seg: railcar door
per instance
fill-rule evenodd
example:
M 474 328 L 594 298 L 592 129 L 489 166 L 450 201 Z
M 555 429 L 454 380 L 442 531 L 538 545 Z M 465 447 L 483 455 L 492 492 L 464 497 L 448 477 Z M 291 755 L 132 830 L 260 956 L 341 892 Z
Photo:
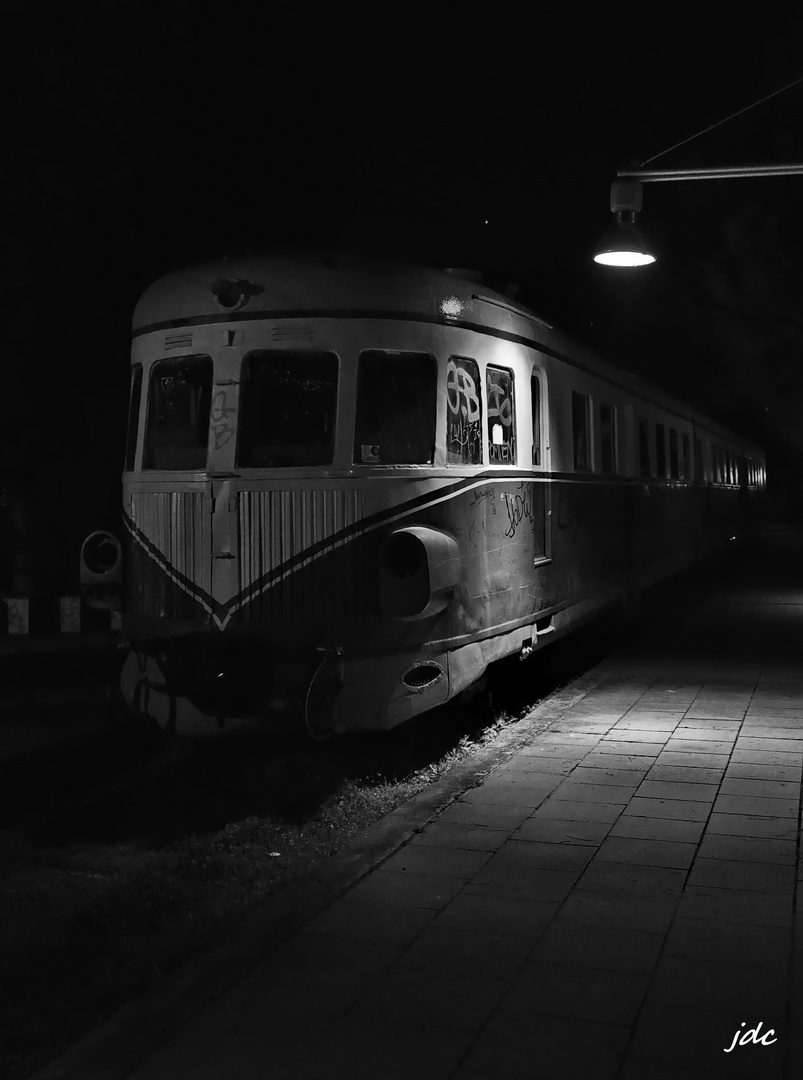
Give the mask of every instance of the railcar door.
M 531 374 L 530 387 L 532 430 L 532 468 L 537 473 L 545 473 L 548 466 L 549 442 L 545 423 L 546 409 L 546 379 L 544 370 L 534 365 Z M 534 546 L 534 566 L 551 558 L 551 485 L 544 479 L 538 478 L 532 485 L 533 540 Z

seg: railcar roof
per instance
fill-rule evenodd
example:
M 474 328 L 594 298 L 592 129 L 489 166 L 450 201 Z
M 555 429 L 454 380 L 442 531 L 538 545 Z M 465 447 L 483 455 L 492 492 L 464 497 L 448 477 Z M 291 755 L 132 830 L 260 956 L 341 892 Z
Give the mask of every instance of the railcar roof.
M 476 326 L 521 338 L 603 377 L 627 387 L 630 391 L 697 421 L 713 432 L 762 453 L 734 433 L 694 410 L 689 404 L 611 364 L 571 340 L 525 306 L 477 282 L 447 271 L 370 259 L 350 253 L 321 251 L 295 252 L 285 254 L 233 256 L 193 266 L 158 279 L 141 296 L 133 316 L 133 334 L 213 320 L 218 321 L 338 313 L 365 317 L 398 316 Z
M 499 300 L 511 308 L 517 305 L 481 285 L 443 270 L 366 259 L 346 254 L 309 253 L 282 257 L 250 255 L 223 259 L 192 267 L 159 279 L 144 292 L 134 312 L 133 327 L 135 333 L 151 325 L 225 315 L 227 311 L 242 312 L 242 317 L 300 312 L 392 312 L 441 318 L 441 303 L 452 298 L 461 304 L 460 318 L 488 319 L 487 313 L 480 314 L 478 294 Z M 243 282 L 248 296 L 240 307 L 233 309 L 222 304 L 212 289 L 215 282 Z

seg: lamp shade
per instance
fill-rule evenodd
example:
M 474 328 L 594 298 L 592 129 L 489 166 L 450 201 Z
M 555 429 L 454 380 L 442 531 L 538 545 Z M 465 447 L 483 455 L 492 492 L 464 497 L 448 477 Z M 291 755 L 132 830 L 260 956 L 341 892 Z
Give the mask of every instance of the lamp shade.
M 618 267 L 634 267 L 647 265 L 656 262 L 656 257 L 648 243 L 633 222 L 620 220 L 613 228 L 607 231 L 598 245 L 593 260 L 602 265 Z

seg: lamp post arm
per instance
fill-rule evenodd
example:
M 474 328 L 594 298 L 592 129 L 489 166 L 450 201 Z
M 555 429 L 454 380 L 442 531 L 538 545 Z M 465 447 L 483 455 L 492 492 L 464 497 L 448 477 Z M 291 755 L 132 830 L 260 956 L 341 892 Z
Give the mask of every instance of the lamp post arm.
M 784 176 L 803 175 L 803 163 L 782 163 L 771 165 L 720 167 L 718 168 L 681 169 L 623 169 L 617 171 L 617 177 L 649 182 L 749 178 L 763 176 Z

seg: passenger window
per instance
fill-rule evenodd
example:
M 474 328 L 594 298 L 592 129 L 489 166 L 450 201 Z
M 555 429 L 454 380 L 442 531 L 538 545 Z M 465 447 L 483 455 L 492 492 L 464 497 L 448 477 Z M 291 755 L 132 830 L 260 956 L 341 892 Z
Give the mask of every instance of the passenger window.
M 639 476 L 645 478 L 650 477 L 651 473 L 650 465 L 649 442 L 649 421 L 645 418 L 639 416 L 638 427 L 639 467 Z
M 479 370 L 476 362 L 468 358 L 453 356 L 448 359 L 446 374 L 447 408 L 446 439 L 447 461 L 451 463 L 477 465 L 482 463 L 482 408 Z
M 542 462 L 542 413 L 540 379 L 537 373 L 533 372 L 531 376 L 531 401 L 533 430 L 532 428 L 533 445 L 532 462 L 534 466 L 541 466 Z
M 589 396 L 572 391 L 572 398 L 573 467 L 577 471 L 591 471 L 591 455 L 590 400 Z
M 670 478 L 676 479 L 680 478 L 678 432 L 674 429 L 670 427 L 669 434 Z
M 435 427 L 437 395 L 437 369 L 434 359 L 428 354 L 370 350 L 360 353 L 358 371 L 356 417 L 353 459 L 356 463 L 373 464 L 430 464 L 434 461 Z
M 131 472 L 134 468 L 139 425 L 139 419 L 141 408 L 141 395 L 143 372 L 143 367 L 140 362 L 132 366 L 130 397 L 126 447 L 125 470 Z
M 666 452 L 665 429 L 664 424 L 656 423 L 656 469 L 658 477 L 666 477 L 667 473 L 666 466 Z
M 206 463 L 212 377 L 212 359 L 206 355 L 159 361 L 153 365 L 150 374 L 148 412 L 143 469 L 205 469 Z
M 514 382 L 514 376 L 510 370 L 490 366 L 486 368 L 489 464 L 516 464 Z
M 683 433 L 682 438 L 682 452 L 681 475 L 684 479 L 692 479 L 692 465 L 690 453 L 691 449 L 690 437 L 687 433 Z
M 279 468 L 332 464 L 337 397 L 338 361 L 334 353 L 287 350 L 260 350 L 249 354 L 244 360 L 240 399 L 240 417 L 237 465 L 244 468 Z
M 694 477 L 697 482 L 703 482 L 705 478 L 704 475 L 704 466 L 702 448 L 702 440 L 695 437 L 694 442 Z
M 602 402 L 600 407 L 601 468 L 603 473 L 617 473 L 617 416 L 615 406 Z

